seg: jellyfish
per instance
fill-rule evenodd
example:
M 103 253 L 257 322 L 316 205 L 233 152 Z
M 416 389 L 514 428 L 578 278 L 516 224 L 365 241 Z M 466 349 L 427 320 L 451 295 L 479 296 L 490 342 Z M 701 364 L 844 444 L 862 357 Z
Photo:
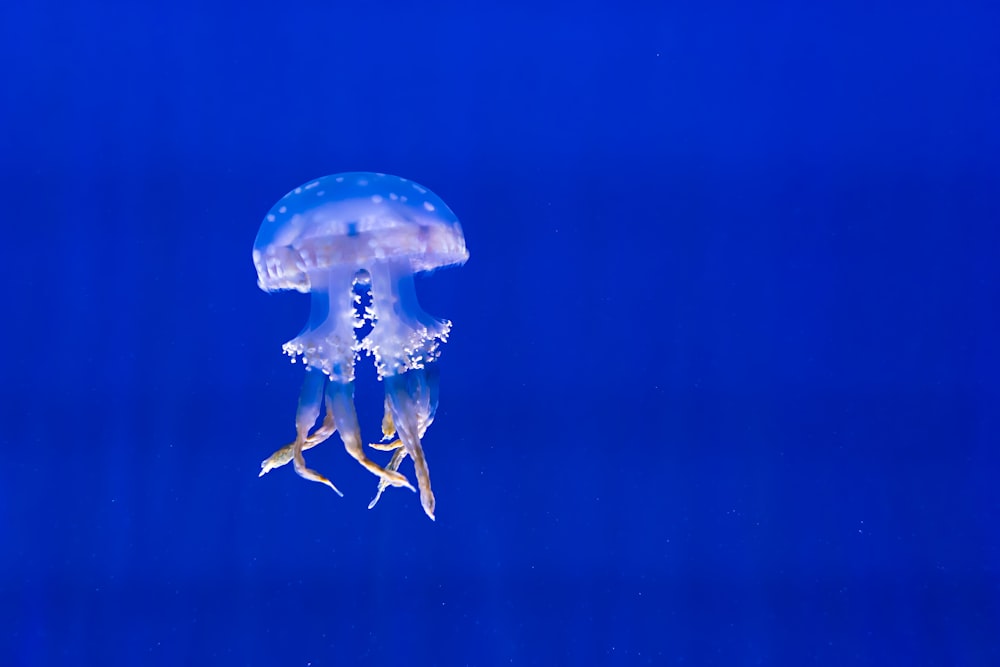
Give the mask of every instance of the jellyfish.
M 426 457 L 421 442 L 434 417 L 438 402 L 438 357 L 452 325 L 425 312 L 418 304 L 413 275 L 464 263 L 469 257 L 460 223 L 446 203 L 428 189 L 405 178 L 379 173 L 353 172 L 325 176 L 297 187 L 278 201 L 266 215 L 254 243 L 253 256 L 260 288 L 267 292 L 293 290 L 311 294 L 311 310 L 302 332 L 282 346 L 286 355 L 306 366 L 295 417 L 295 440 L 262 461 L 260 476 L 291 461 L 298 476 L 324 484 L 343 495 L 329 479 L 307 467 L 302 453 L 338 433 L 348 453 L 380 480 L 372 508 L 388 486 L 414 488 L 398 469 L 407 455 L 413 459 L 422 508 L 433 521 L 435 505 Z M 355 363 L 363 353 L 372 358 L 385 390 L 382 442 L 371 447 L 394 453 L 384 468 L 366 456 L 354 403 Z

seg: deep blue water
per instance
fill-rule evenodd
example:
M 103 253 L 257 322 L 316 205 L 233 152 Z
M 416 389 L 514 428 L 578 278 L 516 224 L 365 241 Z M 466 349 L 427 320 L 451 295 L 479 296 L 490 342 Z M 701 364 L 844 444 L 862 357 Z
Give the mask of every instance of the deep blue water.
M 0 665 L 1000 665 L 1000 353 L 997 342 L 1000 319 L 1000 11 L 991 3 L 439 3 L 29 2 L 0 9 L 0 158 L 4 237 L 0 428 Z M 310 452 L 308 462 L 336 480 L 344 499 L 281 468 L 258 480 L 259 461 L 290 440 L 302 367 L 289 365 L 280 348 L 306 321 L 307 297 L 260 292 L 250 254 L 261 218 L 284 192 L 316 176 L 355 169 L 398 173 L 434 189 L 462 219 L 471 260 L 417 281 L 426 310 L 455 322 L 441 359 L 441 408 L 424 441 L 437 495 L 437 521 L 427 520 L 415 495 L 393 489 L 369 512 L 375 481 L 333 441 Z M 383 395 L 370 364 L 360 365 L 357 400 L 363 431 L 376 439 Z

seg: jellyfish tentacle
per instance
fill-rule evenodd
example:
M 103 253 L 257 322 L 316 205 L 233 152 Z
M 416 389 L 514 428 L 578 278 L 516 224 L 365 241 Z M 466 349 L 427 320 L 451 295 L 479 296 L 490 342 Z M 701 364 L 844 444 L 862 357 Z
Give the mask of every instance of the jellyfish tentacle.
M 423 439 L 427 429 L 433 421 L 437 406 L 439 374 L 436 363 L 428 363 L 423 369 L 407 371 L 405 380 L 402 384 L 411 400 L 406 409 L 407 413 L 414 416 L 418 443 Z M 370 447 L 383 451 L 393 451 L 393 455 L 386 467 L 387 470 L 397 470 L 408 455 L 408 451 L 402 439 L 396 438 L 390 442 L 370 443 Z M 390 395 L 390 390 L 388 382 L 385 403 L 385 413 L 382 424 L 384 439 L 392 438 L 397 435 L 393 417 L 393 399 Z M 369 505 L 370 510 L 376 505 L 387 485 L 380 481 L 376 496 Z
M 298 475 L 305 479 L 325 484 L 340 496 L 343 497 L 343 493 L 326 477 L 314 470 L 307 467 L 302 454 L 302 441 L 297 439 L 293 446 L 293 467 Z
M 393 455 L 386 466 L 386 470 L 396 471 L 399 467 L 407 455 L 407 451 L 400 440 L 397 440 L 385 447 L 394 449 Z M 368 506 L 369 510 L 373 509 L 380 499 L 385 490 L 389 485 L 384 479 L 379 481 L 377 493 Z
M 369 447 L 381 451 L 394 451 L 404 446 L 403 443 L 398 439 L 386 443 L 385 442 L 373 443 L 369 443 Z
M 386 395 L 384 403 L 384 414 L 382 422 L 383 442 L 377 443 L 368 443 L 371 448 L 383 451 L 393 451 L 393 455 L 386 466 L 387 470 L 397 471 L 406 456 L 406 450 L 401 440 L 395 437 L 395 427 L 392 417 L 392 411 L 389 397 Z M 368 505 L 369 510 L 373 509 L 388 486 L 386 482 L 380 479 L 376 495 Z
M 332 414 L 338 431 L 348 453 L 363 466 L 388 484 L 415 490 L 406 477 L 394 470 L 386 470 L 367 457 L 363 449 L 359 425 L 353 402 L 354 388 L 353 383 L 330 382 L 327 386 L 327 407 Z
M 314 430 L 306 439 L 301 448 L 303 452 L 316 446 L 330 438 L 336 430 L 332 412 L 329 407 L 329 402 L 327 402 L 327 408 L 323 423 Z M 295 442 L 293 441 L 275 452 L 261 463 L 259 478 L 271 470 L 282 466 L 292 461 Z
M 326 405 L 326 412 L 323 423 L 319 426 L 307 437 L 302 449 L 304 451 L 316 446 L 330 438 L 336 432 L 336 425 L 328 399 Z
M 304 381 L 300 393 L 298 407 L 296 414 L 296 439 L 291 448 L 293 465 L 296 472 L 302 478 L 327 485 L 339 495 L 343 495 L 331 481 L 316 471 L 306 466 L 302 452 L 310 435 L 310 431 L 318 420 L 324 395 L 324 386 L 327 381 L 325 374 L 318 370 L 307 368 Z
M 392 413 L 388 397 L 386 397 L 384 403 L 384 414 L 381 426 L 384 442 L 395 437 L 395 426 L 392 419 Z
M 421 429 L 420 394 L 419 388 L 423 380 L 423 369 L 411 370 L 401 374 L 387 376 L 384 380 L 388 399 L 396 432 L 406 451 L 413 459 L 420 494 L 421 504 L 428 517 L 434 520 L 435 501 L 431 486 L 429 471 L 421 443 L 422 427 Z M 412 387 L 410 380 L 415 381 Z

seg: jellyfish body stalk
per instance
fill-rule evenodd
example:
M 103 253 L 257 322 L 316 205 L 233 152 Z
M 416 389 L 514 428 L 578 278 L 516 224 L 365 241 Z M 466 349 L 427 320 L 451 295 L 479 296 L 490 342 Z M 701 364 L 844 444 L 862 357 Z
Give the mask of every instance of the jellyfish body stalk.
M 361 346 L 374 355 L 378 372 L 385 385 L 386 415 L 383 421 L 383 434 L 392 437 L 389 431 L 393 431 L 399 442 L 377 448 L 387 449 L 401 448 L 405 454 L 396 451 L 387 469 L 395 471 L 407 454 L 413 459 L 422 508 L 433 521 L 435 504 L 428 467 L 421 441 L 436 412 L 438 396 L 438 376 L 436 364 L 440 343 L 446 340 L 452 323 L 437 319 L 425 312 L 418 303 L 412 273 L 406 263 L 385 261 L 369 267 L 374 325 Z M 386 486 L 380 484 L 378 494 L 369 507 L 374 506 Z
M 312 309 L 304 331 L 283 346 L 293 361 L 300 356 L 306 367 L 306 376 L 301 389 L 296 416 L 296 440 L 274 453 L 261 464 L 261 475 L 292 460 L 296 473 L 305 479 L 325 484 L 338 493 L 343 495 L 329 479 L 306 466 L 302 452 L 319 444 L 337 432 L 349 454 L 386 484 L 415 490 L 405 477 L 395 470 L 386 470 L 368 458 L 365 454 L 354 404 L 354 362 L 358 347 L 354 331 L 360 324 L 355 308 L 356 298 L 354 291 L 356 270 L 328 271 L 329 289 L 312 290 Z M 317 426 L 325 396 L 326 414 L 322 423 Z

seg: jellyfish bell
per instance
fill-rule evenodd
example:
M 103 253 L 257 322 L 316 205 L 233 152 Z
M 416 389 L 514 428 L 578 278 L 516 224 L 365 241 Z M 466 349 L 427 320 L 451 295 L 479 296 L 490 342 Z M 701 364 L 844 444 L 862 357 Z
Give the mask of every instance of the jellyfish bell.
M 332 268 L 353 268 L 355 272 L 370 269 L 371 265 L 380 261 L 405 261 L 415 273 L 463 263 L 469 258 L 458 218 L 439 196 L 413 181 L 385 174 L 354 172 L 323 177 L 293 189 L 274 205 L 263 221 L 255 242 L 253 255 L 260 287 L 266 291 L 293 289 L 303 292 L 311 292 L 311 281 Z
M 423 510 L 433 519 L 434 499 L 421 441 L 436 412 L 438 387 L 435 363 L 451 329 L 451 322 L 430 316 L 417 303 L 414 274 L 464 263 L 469 256 L 459 221 L 445 202 L 427 188 L 406 179 L 385 174 L 354 172 L 325 176 L 294 189 L 277 202 L 263 219 L 252 254 L 260 288 L 266 291 L 295 290 L 312 294 L 310 314 L 302 332 L 284 345 L 284 352 L 307 367 L 296 416 L 296 440 L 263 461 L 261 475 L 291 460 L 298 475 L 336 488 L 328 479 L 305 466 L 302 453 L 338 432 L 349 454 L 380 478 L 377 500 L 387 485 L 413 488 L 397 468 L 407 454 L 413 458 Z M 395 451 L 385 469 L 365 456 L 353 401 L 354 365 L 361 351 L 371 356 L 387 392 L 382 432 L 386 441 L 375 448 Z M 361 294 L 370 291 L 370 304 L 360 312 Z M 360 341 L 356 332 L 370 322 L 371 329 Z M 326 414 L 322 423 L 317 425 L 324 402 Z

